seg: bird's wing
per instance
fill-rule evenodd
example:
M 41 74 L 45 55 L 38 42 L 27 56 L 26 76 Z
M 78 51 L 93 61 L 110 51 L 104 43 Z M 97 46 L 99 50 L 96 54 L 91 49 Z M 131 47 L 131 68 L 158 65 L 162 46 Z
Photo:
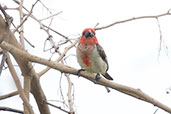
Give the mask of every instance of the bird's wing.
M 98 44 L 96 44 L 97 50 L 101 58 L 106 62 L 107 66 L 107 70 L 105 71 L 108 71 L 108 67 L 109 69 L 107 58 L 103 48 Z

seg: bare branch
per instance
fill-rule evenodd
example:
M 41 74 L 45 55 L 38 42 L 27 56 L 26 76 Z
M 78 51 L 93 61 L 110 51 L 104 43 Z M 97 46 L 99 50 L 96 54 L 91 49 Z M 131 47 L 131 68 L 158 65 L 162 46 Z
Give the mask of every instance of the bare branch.
M 35 47 L 32 43 L 31 45 L 31 42 L 27 40 L 28 39 L 24 37 L 24 39 L 30 46 L 34 48 Z M 16 28 L 16 27 L 14 23 L 11 24 L 14 26 L 15 30 Z M 18 30 L 17 31 L 20 35 L 20 31 Z
M 13 19 L 11 19 L 13 18 L 9 16 L 4 9 L 4 7 L 3 9 L 1 5 L 0 4 L 0 9 L 4 15 L 4 16 L 6 20 L 6 26 L 7 24 L 6 28 L 7 27 L 6 29 L 7 31 L 3 33 L 0 37 L 2 37 L 2 39 L 5 39 L 8 43 L 9 39 L 9 33 L 8 35 L 7 30 L 8 32 Z M 4 65 L 6 57 L 6 50 L 2 50 L 2 55 L 3 53 L 0 66 L 0 77 L 4 66 Z
M 66 39 L 67 39 L 69 38 L 64 35 L 51 28 L 47 26 L 42 23 L 40 23 L 42 22 L 33 15 L 31 14 L 30 13 L 29 9 L 28 11 L 23 5 L 23 7 L 30 15 L 31 19 L 32 18 L 39 23 L 41 28 L 44 27 L 59 35 Z M 19 1 L 15 0 L 12 0 L 19 5 L 20 4 Z M 42 6 L 43 4 L 40 0 L 40 3 L 42 3 Z M 45 8 L 47 7 L 45 6 L 44 6 Z M 73 43 L 70 41 L 69 41 L 69 42 Z M 50 11 L 49 9 L 47 10 Z M 50 12 L 50 13 L 51 13 L 52 12 Z
M 23 3 L 24 3 L 24 0 L 21 0 L 20 5 L 19 5 L 19 14 L 20 14 L 20 42 L 23 47 L 23 48 L 26 46 L 24 45 L 24 27 L 23 24 L 24 22 L 23 22 L 23 18 L 24 18 L 23 11 L 22 11 Z M 23 23 L 22 23 L 23 22 Z M 22 24 L 21 23 L 22 23 Z
M 45 103 L 49 105 L 58 109 L 69 114 L 71 114 L 71 113 L 65 110 L 58 106 L 52 104 L 45 101 Z
M 73 106 L 72 93 L 72 87 L 73 85 L 69 76 L 70 75 L 65 73 L 66 78 L 67 76 L 68 86 L 68 95 L 67 93 L 68 97 L 68 102 L 70 110 L 70 114 L 75 114 L 75 112 Z
M 115 25 L 127 22 L 136 20 L 141 19 L 154 18 L 155 19 L 163 16 L 170 15 L 171 15 L 170 10 L 165 13 L 157 15 L 151 16 L 145 16 L 135 17 L 128 19 L 120 21 L 117 21 L 111 24 L 101 27 L 94 28 L 96 29 L 94 30 L 99 30 L 108 28 Z
M 43 21 L 53 17 L 58 15 L 62 13 L 62 11 L 61 11 L 57 13 L 47 17 L 43 19 L 40 19 L 40 21 Z
M 2 106 L 4 107 L 0 106 L 0 111 L 3 111 L 1 110 L 6 111 L 13 112 L 17 113 L 24 114 L 24 112 L 20 110 L 11 108 L 10 107 L 6 107 Z
M 159 60 L 160 55 L 162 48 L 162 44 L 165 44 L 164 39 L 162 36 L 162 32 L 161 27 L 159 21 L 159 20 L 160 19 L 156 18 L 159 30 L 160 38 L 160 40 L 158 52 L 158 62 Z M 168 48 L 166 44 L 165 48 L 163 45 L 163 47 L 167 50 L 165 52 L 167 56 L 168 54 Z
M 13 18 L 6 13 L 5 10 L 1 5 L 0 3 L 0 9 L 4 15 L 6 22 L 6 23 L 10 29 L 10 26 L 13 20 Z
M 28 18 L 28 17 L 32 15 L 32 12 L 35 5 L 39 0 L 35 0 L 37 1 L 32 5 L 32 7 L 30 11 L 27 10 L 29 13 L 21 23 L 20 21 L 20 26 L 19 24 L 13 32 L 14 33 L 21 27 Z M 15 0 L 15 1 L 16 1 L 17 0 Z
M 71 45 L 67 47 L 56 61 L 56 62 L 60 62 L 62 59 L 70 49 L 78 43 L 79 39 L 76 40 L 76 41 L 71 44 Z M 44 74 L 50 69 L 52 68 L 48 67 L 46 68 L 40 72 L 38 74 L 39 78 Z
M 43 27 L 47 28 L 53 32 L 61 36 L 66 39 L 67 39 L 69 38 L 64 35 L 49 27 L 43 24 L 42 23 Z M 71 42 L 71 41 L 70 40 L 70 42 Z
M 63 74 L 62 72 L 60 78 L 59 83 L 59 89 L 61 98 L 63 102 L 62 101 L 63 105 L 63 106 L 67 106 L 68 108 L 68 106 L 65 101 L 64 95 L 62 89 L 62 79 L 63 75 L 62 74 Z
M 51 15 L 52 13 L 48 7 L 40 0 L 39 2 L 41 3 L 44 8 L 46 8 L 47 12 L 48 11 Z
M 96 76 L 90 73 L 84 71 L 80 73 L 80 77 L 81 76 L 95 83 L 108 87 L 112 88 L 126 94 L 136 98 L 147 102 L 153 104 L 153 105 L 158 107 L 170 113 L 171 113 L 171 108 L 163 104 L 146 94 L 139 89 L 137 89 L 123 85 L 113 82 L 110 81 L 103 78 L 100 78 L 98 82 L 96 82 L 95 78 Z M 72 74 L 77 75 L 78 71 L 78 69 L 73 68 L 69 66 L 65 65 L 52 61 L 47 60 L 36 56 L 34 56 L 30 54 L 29 53 L 16 48 L 11 45 L 4 42 L 3 41 L 0 45 L 2 48 L 8 50 L 9 52 L 13 54 L 14 53 L 32 62 L 34 62 L 49 66 L 50 67 L 65 73 L 69 73 Z
M 6 51 L 3 51 L 3 53 L 0 65 L 0 77 L 4 66 L 4 65 L 6 57 L 5 55 Z
M 14 80 L 16 85 L 21 98 L 23 101 L 25 106 L 26 106 L 29 113 L 30 114 L 34 114 L 34 113 L 30 104 L 29 103 L 27 98 L 23 90 L 17 75 L 17 73 L 16 73 L 11 61 L 10 58 L 9 54 L 6 53 L 7 61 L 8 66 L 11 74 Z
M 14 91 L 14 92 L 9 93 L 5 95 L 0 96 L 0 100 L 6 99 L 14 96 L 18 95 L 18 91 Z
M 160 55 L 161 49 L 162 47 L 161 46 L 163 42 L 161 41 L 163 41 L 161 29 L 159 22 L 159 17 L 168 16 L 166 15 L 171 15 L 170 11 L 171 9 L 168 10 L 168 11 L 162 14 L 151 16 L 143 16 L 130 18 L 125 20 L 117 21 L 108 25 L 102 27 L 98 27 L 96 28 L 95 26 L 95 30 L 99 30 L 108 28 L 113 26 L 119 24 L 131 21 L 133 21 L 141 19 L 147 19 L 151 18 L 152 19 L 156 19 L 157 21 L 158 26 L 160 35 L 160 42 L 158 52 L 158 58 Z M 168 49 L 167 45 L 165 48 Z M 166 53 L 168 56 L 167 52 Z
M 160 55 L 162 42 L 162 34 L 160 25 L 159 20 L 160 19 L 156 18 L 159 30 L 160 37 L 160 41 L 158 53 L 158 58 Z

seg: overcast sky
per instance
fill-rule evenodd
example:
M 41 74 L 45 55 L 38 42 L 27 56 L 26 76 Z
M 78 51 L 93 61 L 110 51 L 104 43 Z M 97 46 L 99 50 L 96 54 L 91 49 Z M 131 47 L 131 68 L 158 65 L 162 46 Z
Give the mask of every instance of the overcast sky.
M 171 94 L 166 94 L 166 89 L 171 86 L 171 58 L 170 60 L 171 52 L 171 16 L 165 16 L 158 19 L 161 28 L 162 38 L 162 47 L 159 57 L 160 35 L 158 24 L 156 19 L 142 19 L 119 24 L 103 30 L 98 30 L 96 34 L 99 42 L 103 47 L 108 57 L 109 65 L 109 74 L 114 78 L 114 82 L 140 89 L 152 97 L 171 107 Z M 70 38 L 77 38 L 82 32 L 84 28 L 93 27 L 98 23 L 99 23 L 98 27 L 104 26 L 112 23 L 116 21 L 119 21 L 135 17 L 142 16 L 158 15 L 167 12 L 171 7 L 171 0 L 93 0 L 41 0 L 54 13 L 62 11 L 62 13 L 55 17 L 52 24 L 52 28 Z M 77 114 L 122 114 L 126 113 L 131 114 L 152 114 L 157 108 L 150 104 L 113 90 L 109 93 L 107 93 L 104 87 L 95 84 L 83 78 L 71 75 L 71 79 L 74 84 L 74 108 Z M 39 29 L 39 25 L 31 19 L 29 19 L 25 24 L 25 36 L 30 42 L 36 46 L 35 48 L 31 48 L 27 43 L 25 48 L 31 53 L 47 59 L 51 56 L 51 54 L 43 51 L 44 42 L 47 37 L 47 35 Z M 51 70 L 40 79 L 42 87 L 48 100 L 61 100 L 59 89 L 59 84 L 60 72 L 53 70 Z M 5 70 L 0 78 L 0 95 L 3 95 L 16 89 L 8 70 Z M 13 108 L 22 109 L 22 102 L 17 95 L 15 98 L 0 101 L 0 106 L 8 106 Z M 39 2 L 32 13 L 40 19 L 48 16 L 46 9 L 42 7 Z M 66 60 L 67 64 L 78 69 L 80 68 L 76 60 L 76 56 L 71 56 Z M 4 4 L 8 7 L 16 7 L 17 5 L 10 0 L 0 0 L 0 3 Z M 14 23 L 19 24 L 17 11 L 9 11 L 8 13 L 14 18 Z M 66 99 L 67 84 L 64 76 L 62 79 L 62 86 Z M 29 10 L 34 1 L 35 0 L 25 0 L 24 4 Z M 31 95 L 31 104 L 36 114 L 38 114 L 35 104 Z M 65 114 L 57 109 L 51 108 L 52 114 L 58 113 Z M 35 65 L 36 72 L 41 71 L 43 67 L 39 65 Z M 63 38 L 52 33 L 56 42 Z M 160 108 L 156 114 L 167 114 L 166 112 L 161 109 Z M 75 54 L 75 48 L 74 48 L 66 55 Z M 64 106 L 57 102 L 51 102 L 59 106 Z M 16 66 L 17 73 L 21 76 L 21 73 Z M 0 111 L 0 114 L 9 114 L 9 112 L 4 112 Z M 52 59 L 55 59 L 55 54 Z

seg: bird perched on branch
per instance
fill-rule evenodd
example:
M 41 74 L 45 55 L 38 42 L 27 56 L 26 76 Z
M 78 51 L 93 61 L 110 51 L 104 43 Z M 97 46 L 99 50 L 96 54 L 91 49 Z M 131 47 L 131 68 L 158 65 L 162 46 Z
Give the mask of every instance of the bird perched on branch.
M 86 70 L 88 72 L 92 73 L 96 73 L 96 79 L 97 81 L 100 77 L 100 74 L 102 74 L 105 78 L 109 80 L 113 80 L 113 79 L 107 72 L 109 67 L 108 64 L 107 58 L 105 53 L 103 49 L 99 44 L 97 39 L 95 35 L 95 30 L 92 28 L 86 28 L 82 33 L 82 34 L 81 38 L 77 47 L 77 51 L 76 51 L 78 63 L 79 63 L 82 69 L 81 69 L 77 72 L 83 71 L 81 70 Z

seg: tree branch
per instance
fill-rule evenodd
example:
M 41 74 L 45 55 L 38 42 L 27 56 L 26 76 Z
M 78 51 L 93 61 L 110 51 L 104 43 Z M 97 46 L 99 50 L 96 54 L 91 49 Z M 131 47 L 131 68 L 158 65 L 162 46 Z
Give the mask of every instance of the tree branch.
M 171 113 L 171 108 L 161 103 L 148 95 L 144 93 L 139 89 L 137 89 L 123 85 L 113 82 L 110 81 L 103 78 L 100 78 L 98 82 L 96 82 L 95 77 L 96 76 L 92 74 L 84 71 L 80 73 L 80 77 L 81 76 L 97 84 L 112 88 L 113 89 L 117 90 L 121 92 L 136 98 L 147 102 L 153 104 L 153 105 L 158 107 L 170 113 Z M 36 56 L 32 55 L 25 51 L 18 49 L 11 45 L 3 41 L 0 45 L 1 48 L 8 50 L 11 54 L 15 54 L 14 53 L 32 62 L 34 62 L 49 66 L 50 67 L 65 73 L 69 73 L 72 74 L 77 75 L 78 71 L 78 69 L 73 68 L 69 66 L 58 63 L 54 61 L 50 61 Z
M 102 27 L 98 27 L 94 29 L 96 30 L 99 30 L 108 28 L 115 25 L 127 22 L 136 20 L 141 19 L 154 18 L 154 19 L 168 15 L 171 15 L 170 10 L 166 11 L 168 12 L 162 14 L 151 16 L 145 16 L 135 17 L 124 20 L 121 21 L 117 21 L 108 25 Z
M 39 20 L 42 21 L 43 21 L 53 17 L 58 15 L 62 13 L 62 11 L 61 11 L 57 13 L 49 16 L 45 18 Z
M 53 29 L 49 27 L 42 23 L 41 22 L 39 19 L 37 19 L 34 15 L 30 14 L 31 19 L 32 18 L 40 24 L 40 26 L 41 30 L 43 26 L 44 27 L 48 29 L 62 37 L 66 39 L 68 39 L 68 37 L 66 37 L 66 36 L 62 34 L 57 31 L 56 31 Z M 15 3 L 19 5 L 21 3 L 19 1 L 15 0 L 13 0 Z M 27 11 L 29 14 L 29 10 L 26 10 L 28 9 L 23 6 L 23 9 Z M 73 43 L 70 41 L 69 41 L 69 42 Z M 44 5 L 43 6 L 46 8 Z M 37 1 L 38 1 L 39 0 L 37 0 Z
M 10 72 L 14 80 L 16 85 L 21 98 L 23 100 L 24 104 L 24 106 L 26 106 L 29 113 L 30 114 L 34 114 L 34 113 L 30 104 L 29 103 L 29 102 L 23 90 L 17 75 L 17 73 L 16 73 L 14 68 L 10 59 L 10 57 L 8 53 L 6 53 L 6 56 L 7 60 L 6 61 L 8 65 Z
M 56 61 L 56 62 L 60 62 L 64 56 L 65 56 L 68 51 L 78 43 L 79 39 L 77 40 L 71 44 L 71 45 L 66 48 L 65 49 L 63 52 Z M 39 78 L 49 70 L 52 68 L 48 67 L 46 68 L 40 72 L 38 74 Z
M 30 11 L 26 10 L 28 11 L 28 14 L 24 20 L 23 18 L 20 22 L 20 26 L 19 24 L 13 32 L 14 34 L 17 30 L 18 31 L 19 28 L 23 26 L 24 22 L 28 19 L 28 17 L 32 15 L 32 12 L 34 7 L 39 0 L 37 0 L 32 6 Z M 23 6 L 20 5 L 20 2 L 19 4 L 21 8 L 22 11 Z M 19 31 L 22 32 L 24 31 Z
M 48 102 L 44 102 L 47 104 L 60 110 L 69 114 L 71 113 L 67 111 L 58 106 L 52 104 Z
M 25 47 L 24 42 L 24 25 L 23 27 L 24 20 L 23 22 L 24 17 L 22 9 L 24 1 L 25 0 L 21 0 L 19 7 L 20 23 L 20 40 L 21 46 Z M 16 28 L 16 30 L 17 30 L 17 29 Z
M 68 85 L 68 93 L 67 94 L 68 98 L 68 102 L 70 110 L 70 114 L 75 114 L 75 112 L 73 106 L 72 93 L 72 87 L 73 85 L 69 76 L 70 75 L 65 73 L 66 79 L 67 77 Z
M 4 107 L 1 106 L 0 108 L 0 112 L 1 110 L 5 111 L 8 111 L 17 113 L 24 114 L 24 112 L 20 110 L 11 108 L 10 107 L 6 107 L 2 106 Z
M 14 92 L 9 93 L 5 95 L 0 96 L 0 100 L 1 100 L 12 97 L 16 95 L 18 95 L 18 91 L 14 91 Z

